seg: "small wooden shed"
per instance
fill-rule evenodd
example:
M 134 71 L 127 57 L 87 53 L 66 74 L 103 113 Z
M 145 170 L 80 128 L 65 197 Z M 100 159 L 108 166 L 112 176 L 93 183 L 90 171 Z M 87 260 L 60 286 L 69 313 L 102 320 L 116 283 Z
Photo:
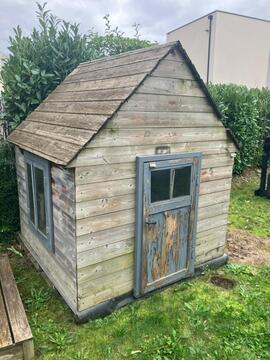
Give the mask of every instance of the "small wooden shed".
M 16 145 L 16 153 L 22 241 L 63 297 L 78 318 L 99 313 L 109 312 L 131 300 L 168 284 L 193 275 L 199 266 L 225 261 L 226 229 L 232 174 L 233 160 L 237 147 L 233 139 L 220 120 L 220 114 L 199 75 L 179 42 L 174 42 L 81 64 L 45 99 L 9 137 L 9 141 Z

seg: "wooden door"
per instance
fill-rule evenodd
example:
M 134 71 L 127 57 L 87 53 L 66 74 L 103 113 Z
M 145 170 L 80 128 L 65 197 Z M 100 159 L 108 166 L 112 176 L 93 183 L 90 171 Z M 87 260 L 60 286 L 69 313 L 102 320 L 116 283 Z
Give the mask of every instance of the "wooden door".
M 200 153 L 183 153 L 185 154 L 159 155 L 148 157 L 137 157 L 137 202 L 136 225 L 135 268 L 135 285 L 134 294 L 138 297 L 146 293 L 193 274 L 194 270 L 195 241 L 197 217 L 197 210 L 201 157 Z

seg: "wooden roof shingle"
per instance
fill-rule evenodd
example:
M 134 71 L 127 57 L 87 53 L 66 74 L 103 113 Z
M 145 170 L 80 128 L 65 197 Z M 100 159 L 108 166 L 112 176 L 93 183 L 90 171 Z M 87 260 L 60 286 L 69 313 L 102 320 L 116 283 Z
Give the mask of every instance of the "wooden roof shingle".
M 221 117 L 205 86 L 179 42 L 174 42 L 137 50 L 81 64 L 70 73 L 65 79 L 9 136 L 8 140 L 23 149 L 33 153 L 60 165 L 68 165 L 80 151 L 118 110 L 121 106 L 133 93 L 145 79 L 158 65 L 160 61 L 176 48 L 182 53 L 189 65 L 196 79 L 200 82 L 216 113 Z
M 162 58 L 166 56 L 175 43 L 164 44 L 164 45 L 141 49 L 81 64 L 70 73 L 66 78 L 9 136 L 9 141 L 26 150 L 60 165 L 67 165 L 111 117 L 135 90 L 148 74 L 152 72 Z

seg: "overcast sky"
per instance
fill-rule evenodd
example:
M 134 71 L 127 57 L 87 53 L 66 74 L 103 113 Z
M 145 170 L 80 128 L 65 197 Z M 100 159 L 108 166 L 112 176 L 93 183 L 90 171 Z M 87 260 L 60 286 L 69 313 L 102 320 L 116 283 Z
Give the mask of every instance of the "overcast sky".
M 81 24 L 81 31 L 84 32 L 93 27 L 102 34 L 104 30 L 104 20 L 102 19 L 105 14 L 110 14 L 113 25 L 117 26 L 128 35 L 133 34 L 132 26 L 135 22 L 141 24 L 140 33 L 143 38 L 160 42 L 165 42 L 165 34 L 169 31 L 209 12 L 218 9 L 266 19 L 270 19 L 270 5 L 269 0 L 48 0 L 47 7 L 53 11 L 58 17 L 73 22 L 77 22 Z M 32 30 L 33 26 L 37 26 L 35 14 L 36 4 L 34 0 L 0 0 L 0 52 L 7 54 L 8 38 L 13 32 L 12 28 L 20 25 L 24 33 L 27 34 Z

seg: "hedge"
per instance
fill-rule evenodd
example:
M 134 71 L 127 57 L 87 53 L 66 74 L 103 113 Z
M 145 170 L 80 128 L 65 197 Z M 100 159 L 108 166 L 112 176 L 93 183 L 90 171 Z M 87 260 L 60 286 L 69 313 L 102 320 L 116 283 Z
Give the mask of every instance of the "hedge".
M 216 85 L 210 84 L 209 89 L 223 116 L 223 122 L 226 128 L 230 128 L 241 146 L 240 152 L 237 154 L 234 167 L 234 173 L 239 174 L 250 167 L 258 166 L 261 160 L 263 144 L 264 140 L 270 129 L 270 91 L 267 89 L 249 89 L 245 86 L 218 84 Z
M 6 141 L 0 138 L 0 241 L 9 240 L 13 235 L 19 228 L 19 209 L 18 204 L 17 183 L 15 163 L 14 152 L 14 147 Z

